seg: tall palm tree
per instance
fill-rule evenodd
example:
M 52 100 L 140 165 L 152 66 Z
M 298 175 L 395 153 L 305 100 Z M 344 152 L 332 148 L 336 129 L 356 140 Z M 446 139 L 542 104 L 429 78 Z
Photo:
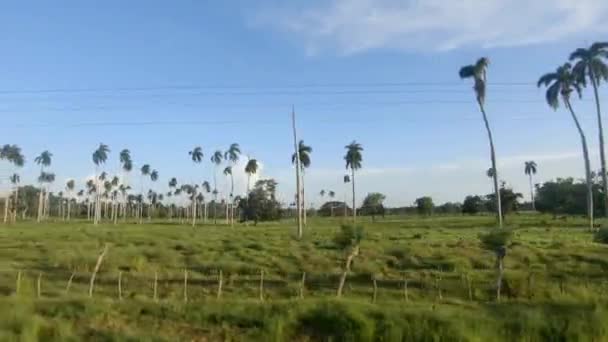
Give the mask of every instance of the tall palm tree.
M 98 174 L 100 166 L 104 164 L 107 160 L 108 154 L 110 151 L 108 146 L 102 143 L 100 143 L 98 147 L 92 155 L 92 159 L 96 167 L 96 175 Z M 100 191 L 97 191 L 96 195 L 95 208 L 94 225 L 98 224 L 101 217 L 101 208 L 100 195 Z
M 598 129 L 602 180 L 604 196 L 604 215 L 608 218 L 608 177 L 607 173 L 603 130 L 601 110 L 598 89 L 601 81 L 608 81 L 608 67 L 604 59 L 608 58 L 608 42 L 594 42 L 588 49 L 580 48 L 571 53 L 569 60 L 576 63 L 572 69 L 572 73 L 578 83 L 586 86 L 588 80 L 591 84 L 593 89 L 596 109 Z
M 536 162 L 532 161 L 525 161 L 524 173 L 529 176 L 530 195 L 531 197 L 532 206 L 533 210 L 536 210 L 535 207 L 534 190 L 533 185 L 532 176 L 537 173 L 537 166 Z
M 119 155 L 121 167 L 123 174 L 123 178 L 121 182 L 124 187 L 128 186 L 129 183 L 128 178 L 129 173 L 133 170 L 133 164 L 130 151 L 127 149 L 123 149 Z M 122 204 L 122 211 L 123 219 L 126 219 L 126 212 L 127 192 L 125 187 L 124 191 L 120 191 L 121 195 L 121 200 L 119 204 L 119 208 L 118 212 L 121 212 L 120 207 L 121 202 Z
M 305 189 L 304 180 L 305 169 L 311 166 L 311 160 L 310 155 L 312 152 L 312 147 L 305 145 L 304 141 L 300 140 L 298 144 L 298 151 L 292 155 L 292 164 L 297 165 L 296 159 L 297 159 L 299 155 L 299 160 L 301 183 L 301 199 L 303 224 L 306 226 L 307 219 L 306 206 Z M 298 237 L 301 238 L 301 236 Z
M 25 158 L 21 152 L 21 148 L 16 145 L 7 145 L 9 144 L 3 146 L 0 150 L 0 159 L 6 160 L 15 167 L 22 167 L 25 162 Z M 5 208 L 4 223 L 7 223 L 9 211 L 8 211 L 11 194 L 7 194 L 5 198 Z
M 231 226 L 234 226 L 234 210 L 235 206 L 234 199 L 234 182 L 233 177 L 232 170 L 236 165 L 240 158 L 241 151 L 240 147 L 238 143 L 232 143 L 228 149 L 224 154 L 224 159 L 232 164 L 230 170 L 231 185 L 230 196 L 230 222 Z
M 178 182 L 176 178 L 174 177 L 173 177 L 169 180 L 168 185 L 170 192 L 167 194 L 169 198 L 173 196 L 168 194 L 170 194 L 174 191 L 177 186 Z M 169 220 L 172 221 L 173 217 L 173 205 L 176 202 L 172 201 L 169 205 Z
M 245 167 L 245 172 L 248 176 L 247 187 L 247 193 L 251 192 L 250 191 L 250 180 L 252 175 L 257 173 L 258 169 L 258 163 L 256 159 L 249 159 Z
M 150 173 L 150 179 L 152 183 L 156 182 L 159 178 L 159 174 L 157 170 L 152 170 Z M 150 205 L 148 209 L 148 220 L 151 221 L 152 211 L 154 210 L 155 204 L 155 203 L 150 202 Z M 154 197 L 152 198 L 156 199 L 156 193 L 153 193 Z
M 196 146 L 192 151 L 189 151 L 189 156 L 190 154 L 191 159 L 195 164 L 199 164 L 202 162 L 204 155 L 201 147 L 200 146 Z M 193 228 L 196 224 L 197 210 L 197 205 L 196 200 L 192 200 L 192 224 Z
M 593 230 L 593 195 L 591 170 L 586 138 L 584 132 L 574 111 L 570 101 L 572 92 L 576 91 L 579 97 L 581 97 L 581 84 L 576 79 L 575 75 L 572 74 L 572 67 L 568 62 L 563 65 L 558 67 L 555 72 L 545 74 L 538 80 L 537 87 L 543 86 L 547 87 L 546 96 L 546 100 L 550 107 L 556 110 L 559 106 L 559 101 L 560 97 L 571 115 L 580 136 L 583 152 L 586 173 L 587 193 L 587 207 L 590 229 Z
M 73 193 L 75 187 L 75 183 L 74 179 L 69 179 L 66 183 L 66 191 L 68 199 L 67 204 L 67 220 L 69 221 L 71 217 L 71 201 Z
M 38 178 L 38 183 L 43 184 L 41 191 L 43 192 L 42 204 L 41 207 L 42 207 L 41 218 L 46 218 L 48 214 L 49 198 L 49 191 L 48 189 L 49 185 L 55 181 L 55 173 L 48 173 L 43 171 Z
M 47 149 L 34 159 L 35 164 L 40 165 L 41 176 L 44 172 L 45 168 L 50 166 L 52 161 L 52 154 Z M 40 189 L 38 205 L 38 209 L 37 222 L 40 222 L 42 218 L 44 210 L 44 194 L 43 181 L 44 177 L 43 177 L 39 177 Z
M 226 208 L 226 219 L 227 223 L 229 221 L 231 225 L 233 225 L 232 218 L 232 203 L 233 195 L 234 181 L 232 171 L 232 166 L 226 166 L 223 171 L 224 176 L 231 178 L 230 179 L 231 188 L 229 198 L 230 198 L 229 205 L 227 201 Z
M 141 177 L 142 175 L 141 182 L 141 201 L 138 201 L 140 209 L 138 214 L 139 218 L 139 223 L 143 223 L 144 198 L 144 183 L 146 178 L 150 176 L 151 168 L 149 164 L 144 164 L 140 169 Z
M 205 201 L 205 197 L 204 195 L 200 197 L 197 197 L 197 202 L 199 202 L 203 203 L 204 207 L 204 211 L 203 216 L 204 221 L 206 224 L 208 217 L 208 211 L 207 202 Z M 204 181 L 201 185 L 202 185 L 202 191 L 207 194 L 211 193 L 211 187 L 209 182 L 208 181 Z M 198 185 L 195 187 L 198 188 Z
M 352 186 L 352 197 L 353 223 L 356 223 L 356 209 L 355 186 L 355 171 L 362 167 L 362 154 L 363 148 L 360 144 L 354 141 L 345 147 L 347 151 L 344 159 L 346 163 L 346 169 L 350 169 L 351 173 L 350 179 Z
M 14 222 L 16 221 L 16 217 L 19 206 L 19 188 L 20 178 L 19 174 L 15 173 L 14 174 L 10 176 L 10 181 L 13 186 L 14 190 L 14 197 L 13 206 L 12 221 Z
M 213 154 L 210 159 L 213 164 L 215 165 L 214 174 L 214 188 L 213 192 L 214 196 L 214 206 L 213 210 L 214 220 L 214 224 L 217 224 L 217 198 L 218 194 L 217 183 L 217 173 L 219 166 L 220 166 L 223 159 L 223 155 L 221 151 L 217 150 Z
M 476 95 L 476 99 L 483 118 L 489 141 L 491 160 L 493 172 L 494 193 L 495 193 L 497 212 L 498 224 L 501 229 L 503 225 L 502 220 L 502 215 L 501 200 L 499 195 L 498 174 L 494 144 L 492 134 L 484 106 L 486 94 L 486 73 L 490 60 L 484 57 L 477 60 L 476 64 L 464 66 L 459 70 L 459 75 L 461 79 L 470 78 L 474 79 L 474 86 L 473 88 Z

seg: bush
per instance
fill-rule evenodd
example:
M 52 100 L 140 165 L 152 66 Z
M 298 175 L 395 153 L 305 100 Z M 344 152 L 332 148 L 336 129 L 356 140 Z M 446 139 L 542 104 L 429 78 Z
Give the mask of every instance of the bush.
M 594 242 L 605 244 L 608 244 L 608 227 L 603 227 L 596 232 L 595 231 L 594 238 Z
M 489 250 L 496 251 L 507 246 L 512 237 L 513 233 L 512 230 L 503 228 L 504 229 L 495 229 L 485 234 L 480 234 L 479 238 L 484 248 Z
M 344 249 L 349 247 L 358 245 L 364 236 L 364 230 L 363 226 L 357 225 L 358 226 L 347 224 L 341 226 L 341 230 L 336 235 L 334 238 L 334 242 L 338 248 Z
M 302 314 L 296 319 L 294 332 L 299 336 L 306 336 L 315 341 L 372 341 L 374 322 L 367 320 L 365 316 L 357 310 L 353 310 L 343 304 L 334 302 L 332 303 L 324 303 Z

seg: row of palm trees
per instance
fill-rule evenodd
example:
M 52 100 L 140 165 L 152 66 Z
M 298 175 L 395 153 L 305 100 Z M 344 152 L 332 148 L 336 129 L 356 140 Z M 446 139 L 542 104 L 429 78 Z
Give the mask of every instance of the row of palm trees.
M 591 84 L 593 91 L 596 107 L 599 141 L 600 162 L 604 196 L 608 196 L 608 176 L 606 170 L 606 164 L 602 120 L 598 88 L 602 81 L 608 81 L 608 67 L 606 63 L 608 56 L 608 42 L 595 42 L 588 48 L 579 48 L 570 54 L 569 61 L 560 66 L 553 72 L 542 75 L 537 82 L 538 87 L 547 86 L 545 97 L 549 106 L 556 111 L 561 99 L 573 120 L 581 140 L 585 167 L 585 174 L 587 189 L 587 211 L 590 229 L 594 228 L 593 198 L 592 189 L 592 175 L 589 154 L 586 137 L 571 103 L 573 91 L 580 99 L 584 88 Z M 489 141 L 492 176 L 496 203 L 498 224 L 501 229 L 503 222 L 498 183 L 498 173 L 495 149 L 492 133 L 485 108 L 487 81 L 487 71 L 490 61 L 484 57 L 477 60 L 474 64 L 463 66 L 459 71 L 459 76 L 463 79 L 473 79 L 473 88 L 478 106 L 482 116 Z M 536 165 L 526 165 L 526 174 L 530 175 L 536 171 Z M 605 200 L 605 215 L 608 216 L 608 200 Z

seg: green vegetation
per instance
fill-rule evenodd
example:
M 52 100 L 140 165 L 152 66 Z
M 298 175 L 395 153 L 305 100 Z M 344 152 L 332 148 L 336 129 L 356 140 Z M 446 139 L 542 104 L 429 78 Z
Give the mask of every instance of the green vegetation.
M 364 216 L 357 219 L 366 229 L 348 225 L 340 228 L 343 218 L 309 218 L 307 234 L 298 242 L 293 221 L 261 223 L 255 226 L 201 225 L 194 227 L 156 220 L 145 225 L 73 222 L 22 222 L 0 229 L 0 313 L 0 339 L 89 340 L 247 340 L 327 339 L 364 341 L 441 340 L 483 341 L 488 340 L 604 340 L 608 335 L 601 322 L 607 318 L 605 297 L 608 248 L 586 229 L 585 218 L 513 214 L 505 222 L 512 230 L 493 231 L 494 216 L 387 217 L 373 222 Z M 93 299 L 87 298 L 89 278 L 105 242 L 110 246 L 96 279 Z M 335 296 L 346 260 L 356 246 L 358 253 L 351 263 L 341 298 Z M 497 257 L 503 262 L 502 297 L 496 302 Z M 184 269 L 188 269 L 188 303 L 184 303 Z M 219 269 L 223 276 L 222 294 L 218 300 Z M 15 294 L 19 270 L 21 277 L 19 294 Z M 154 276 L 158 278 L 156 302 L 154 298 Z M 122 300 L 117 296 L 120 273 Z M 260 274 L 263 269 L 264 279 L 260 295 Z M 68 294 L 66 289 L 69 278 L 73 278 Z M 499 255 L 502 245 L 509 251 Z M 40 275 L 40 299 L 37 293 Z

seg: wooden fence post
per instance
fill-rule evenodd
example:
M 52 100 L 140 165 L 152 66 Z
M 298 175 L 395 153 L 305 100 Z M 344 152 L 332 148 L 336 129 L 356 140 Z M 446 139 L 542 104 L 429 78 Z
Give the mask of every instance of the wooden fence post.
M 20 290 L 21 278 L 21 270 L 19 270 L 17 275 L 16 286 L 16 294 L 19 294 Z
M 377 295 L 377 289 L 378 291 L 377 284 L 377 280 L 375 276 L 372 278 L 373 282 L 373 293 L 372 302 L 375 303 L 376 303 Z
M 118 285 L 118 298 L 121 302 L 122 298 L 122 271 L 119 271 L 118 276 L 118 282 L 117 287 Z
M 188 278 L 188 274 L 187 269 L 184 269 L 184 302 L 188 302 L 187 286 Z
M 260 280 L 259 291 L 260 301 L 263 301 L 264 299 L 264 271 L 262 268 L 260 271 Z
M 75 275 L 75 272 L 73 271 L 69 279 L 68 280 L 66 287 L 65 293 L 66 295 L 69 294 L 69 293 L 73 279 Z
M 219 299 L 221 298 L 222 294 L 223 278 L 223 274 L 221 268 L 219 271 L 218 280 L 217 297 Z
M 155 302 L 158 301 L 157 292 L 158 273 L 156 270 L 154 276 L 153 293 L 153 299 Z
M 41 298 L 41 280 L 42 274 L 43 273 L 39 272 L 37 280 L 37 298 Z
M 304 297 L 305 286 L 306 276 L 306 272 L 303 272 L 302 275 L 300 287 L 300 291 L 299 295 L 300 299 L 303 299 Z
M 89 292 L 89 297 L 93 297 L 94 284 L 96 276 L 101 266 L 102 261 L 106 254 L 108 249 L 108 244 L 106 243 L 102 252 L 99 256 L 97 260 L 96 265 L 90 279 Z

